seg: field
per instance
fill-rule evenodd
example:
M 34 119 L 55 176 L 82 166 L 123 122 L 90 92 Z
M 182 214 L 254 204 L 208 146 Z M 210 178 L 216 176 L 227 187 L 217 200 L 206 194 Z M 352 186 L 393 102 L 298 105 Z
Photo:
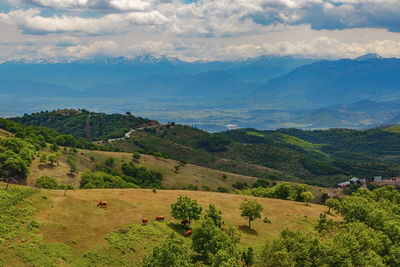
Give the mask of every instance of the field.
M 199 190 L 203 190 L 207 187 L 215 191 L 219 187 L 227 188 L 230 192 L 234 190 L 232 184 L 239 182 L 251 185 L 257 181 L 257 178 L 237 174 L 229 173 L 190 164 L 180 168 L 178 172 L 174 171 L 174 166 L 178 164 L 176 160 L 160 158 L 148 155 L 141 155 L 141 159 L 136 164 L 139 166 L 143 166 L 151 170 L 162 172 L 164 178 L 163 183 L 167 189 L 181 189 L 186 188 L 190 185 L 197 186 Z M 69 167 L 66 161 L 66 155 L 62 155 L 59 163 L 52 166 L 45 166 L 39 162 L 39 157 L 34 160 L 30 168 L 30 173 L 27 179 L 27 185 L 34 186 L 37 179 L 44 175 L 56 178 L 60 183 L 67 184 L 71 184 L 77 189 L 79 188 L 81 173 L 86 170 L 92 170 L 96 163 L 103 163 L 108 157 L 115 157 L 117 169 L 124 162 L 128 162 L 132 160 L 132 153 L 78 150 L 77 156 L 77 160 L 79 171 L 73 176 L 69 174 Z M 323 193 L 327 193 L 331 196 L 337 194 L 336 189 L 313 186 L 309 186 L 310 190 L 315 196 L 315 202 L 319 202 Z
M 32 195 L 28 201 L 37 211 L 32 218 L 41 225 L 35 235 L 43 237 L 42 244 L 64 244 L 62 251 L 69 255 L 66 262 L 73 265 L 78 264 L 85 267 L 88 253 L 94 255 L 107 256 L 108 260 L 125 260 L 135 266 L 154 246 L 165 238 L 170 233 L 175 232 L 180 236 L 181 232 L 170 215 L 170 204 L 176 201 L 178 196 L 188 196 L 197 200 L 204 210 L 211 202 L 222 211 L 223 218 L 226 224 L 232 224 L 241 231 L 241 246 L 246 247 L 251 245 L 258 251 L 266 240 L 277 237 L 282 230 L 286 228 L 305 231 L 312 228 L 320 214 L 327 210 L 325 206 L 313 204 L 307 206 L 303 203 L 274 199 L 256 199 L 265 207 L 261 217 L 268 217 L 271 221 L 270 225 L 260 220 L 253 222 L 251 231 L 246 227 L 247 221 L 240 216 L 239 206 L 242 201 L 253 197 L 212 192 L 205 192 L 174 190 L 158 190 L 155 194 L 151 190 L 139 189 L 98 189 L 88 190 L 68 191 L 65 197 L 63 191 L 43 190 Z M 9 244 L 6 249 L 0 251 L 0 257 L 15 264 L 18 263 L 14 248 L 19 246 L 19 243 Z M 110 205 L 106 208 L 96 208 L 96 204 L 101 200 L 106 200 Z M 166 222 L 153 222 L 154 217 L 162 215 L 166 217 Z M 149 224 L 145 226 L 140 224 L 143 217 L 149 218 Z M 101 265 L 106 260 L 101 258 L 95 263 Z M 25 240 L 22 245 L 29 242 L 31 240 Z M 338 216 L 333 219 L 340 220 Z M 39 254 L 46 251 L 38 251 Z M 6 258 L 4 253 L 8 253 Z

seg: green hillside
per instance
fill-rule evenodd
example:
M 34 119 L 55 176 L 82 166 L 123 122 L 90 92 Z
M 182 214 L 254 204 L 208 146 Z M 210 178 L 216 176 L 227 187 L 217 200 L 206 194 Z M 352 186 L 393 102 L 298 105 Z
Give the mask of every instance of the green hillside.
M 114 114 L 109 115 L 84 111 L 67 111 L 48 112 L 38 113 L 14 119 L 23 123 L 45 125 L 60 132 L 63 136 L 54 141 L 58 144 L 71 146 L 66 142 L 68 135 L 79 139 L 82 144 L 77 147 L 111 151 L 138 152 L 152 155 L 157 152 L 177 160 L 183 159 L 192 164 L 227 172 L 280 181 L 291 181 L 323 186 L 334 186 L 338 183 L 354 176 L 365 178 L 376 176 L 392 177 L 400 174 L 400 134 L 381 129 L 375 129 L 359 131 L 355 130 L 339 129 L 307 131 L 295 129 L 281 129 L 274 131 L 262 131 L 254 129 L 242 129 L 213 134 L 191 127 L 172 124 L 160 125 L 153 127 L 138 127 L 152 124 L 152 121 L 135 117 L 129 114 L 123 115 Z M 81 138 L 89 128 L 97 138 L 124 136 L 124 131 L 129 131 L 130 127 L 136 128 L 129 139 L 118 140 L 112 143 L 92 144 Z M 95 129 L 99 129 L 98 121 L 104 126 L 101 134 Z M 80 122 L 69 127 L 75 120 Z M 37 122 L 38 117 L 43 122 Z M 89 117 L 91 123 L 86 123 Z M 115 129 L 118 133 L 108 129 Z
M 216 134 L 211 134 L 192 127 L 175 125 L 154 130 L 149 129 L 135 132 L 131 139 L 120 141 L 112 144 L 124 151 L 147 151 L 151 153 L 155 151 L 160 151 L 176 159 L 185 159 L 190 163 L 211 168 L 240 174 L 277 180 L 296 181 L 311 184 L 327 186 L 335 186 L 338 182 L 346 180 L 349 176 L 369 177 L 380 175 L 387 177 L 397 176 L 400 171 L 400 165 L 393 160 L 400 151 L 400 147 L 397 141 L 400 135 L 382 132 L 355 131 L 359 135 L 367 135 L 363 143 L 357 140 L 357 135 L 352 131 L 344 130 L 328 131 L 316 131 L 314 135 L 323 134 L 323 138 L 302 138 L 301 133 L 305 135 L 314 133 L 297 130 L 259 131 L 252 129 L 235 130 Z M 376 153 L 380 147 L 387 148 L 386 152 Z M 390 156 L 390 160 L 386 160 L 385 156 Z M 341 140 L 348 145 L 342 145 Z
M 76 138 L 84 138 L 91 141 L 100 140 L 106 140 L 110 138 L 115 138 L 124 137 L 124 134 L 132 128 L 141 127 L 148 125 L 156 124 L 158 122 L 133 116 L 129 113 L 125 114 L 110 114 L 90 112 L 83 109 L 81 110 L 59 110 L 55 111 L 34 113 L 30 115 L 25 114 L 23 117 L 13 118 L 14 121 L 28 126 L 33 125 L 47 127 L 55 130 L 60 133 L 73 136 Z

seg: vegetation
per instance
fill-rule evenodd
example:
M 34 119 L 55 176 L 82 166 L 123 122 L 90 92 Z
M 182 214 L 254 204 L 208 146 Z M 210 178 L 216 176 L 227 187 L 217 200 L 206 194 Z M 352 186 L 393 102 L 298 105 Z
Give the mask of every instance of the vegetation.
M 249 223 L 249 228 L 251 228 L 251 221 L 252 221 L 258 218 L 261 218 L 261 213 L 263 210 L 263 208 L 261 204 L 254 200 L 247 200 L 243 202 L 240 204 L 241 216 L 247 218 Z
M 171 215 L 176 219 L 178 219 L 184 221 L 188 220 L 187 221 L 189 225 L 191 224 L 192 220 L 198 220 L 202 211 L 202 207 L 198 205 L 197 201 L 195 200 L 190 199 L 189 197 L 184 196 L 182 197 L 178 197 L 177 202 L 172 204 L 171 205 Z
M 371 192 L 361 188 L 351 196 L 346 196 L 335 209 L 344 219 L 344 224 L 336 226 L 322 214 L 318 227 L 320 234 L 312 233 L 293 232 L 288 230 L 283 231 L 279 239 L 267 242 L 261 257 L 263 264 L 270 266 L 275 264 L 294 265 L 336 266 L 341 265 L 364 266 L 396 266 L 400 263 L 398 255 L 399 241 L 397 234 L 397 229 L 400 222 L 395 210 L 399 203 L 400 193 L 391 186 L 377 189 Z
M 110 138 L 114 138 L 123 137 L 131 128 L 135 128 L 149 124 L 154 123 L 150 120 L 132 116 L 132 114 L 128 113 L 124 115 L 120 114 L 114 114 L 96 113 L 83 110 L 60 110 L 56 111 L 34 113 L 30 115 L 25 114 L 23 117 L 13 118 L 13 120 L 24 125 L 30 126 L 33 125 L 50 128 L 60 133 L 78 138 L 84 138 L 89 141 L 98 140 L 106 140 Z M 66 137 L 64 136 L 58 138 L 61 139 Z
M 304 193 L 307 193 L 308 188 L 307 185 L 299 184 L 279 183 L 272 187 L 267 188 L 261 187 L 254 188 L 241 190 L 237 190 L 233 193 L 239 194 L 257 196 L 255 197 L 274 198 L 297 201 L 304 201 Z

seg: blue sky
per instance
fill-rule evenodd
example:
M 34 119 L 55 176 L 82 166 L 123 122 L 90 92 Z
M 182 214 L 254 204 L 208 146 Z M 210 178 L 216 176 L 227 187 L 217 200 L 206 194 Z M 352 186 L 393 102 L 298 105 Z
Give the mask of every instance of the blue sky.
M 316 58 L 331 58 L 354 57 L 373 52 L 386 57 L 400 57 L 400 0 L 394 0 L 203 0 L 12 0 L 0 0 L 0 61 L 25 58 L 69 59 L 88 58 L 108 56 L 132 56 L 140 54 L 165 55 L 186 60 L 229 60 L 266 55 L 289 56 Z

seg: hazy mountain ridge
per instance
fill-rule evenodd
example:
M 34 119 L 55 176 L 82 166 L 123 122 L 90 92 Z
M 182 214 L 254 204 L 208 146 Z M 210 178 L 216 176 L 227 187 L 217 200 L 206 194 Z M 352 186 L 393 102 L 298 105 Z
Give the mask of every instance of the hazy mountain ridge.
M 383 58 L 375 54 L 368 54 L 355 59 L 327 60 L 318 61 L 288 57 L 270 57 L 264 56 L 245 60 L 225 62 L 185 62 L 178 59 L 165 57 L 141 56 L 130 58 L 125 57 L 55 62 L 47 60 L 8 62 L 0 64 L 0 95 L 4 96 L 0 113 L 10 114 L 8 106 L 10 102 L 20 103 L 21 109 L 14 112 L 11 116 L 48 109 L 61 108 L 57 105 L 62 101 L 64 107 L 121 112 L 131 111 L 142 116 L 153 117 L 162 121 L 176 121 L 180 123 L 194 125 L 211 131 L 225 129 L 225 125 L 232 124 L 242 127 L 253 127 L 263 129 L 284 127 L 317 128 L 337 127 L 364 128 L 396 123 L 400 115 L 396 102 L 400 97 L 400 59 L 392 58 Z

